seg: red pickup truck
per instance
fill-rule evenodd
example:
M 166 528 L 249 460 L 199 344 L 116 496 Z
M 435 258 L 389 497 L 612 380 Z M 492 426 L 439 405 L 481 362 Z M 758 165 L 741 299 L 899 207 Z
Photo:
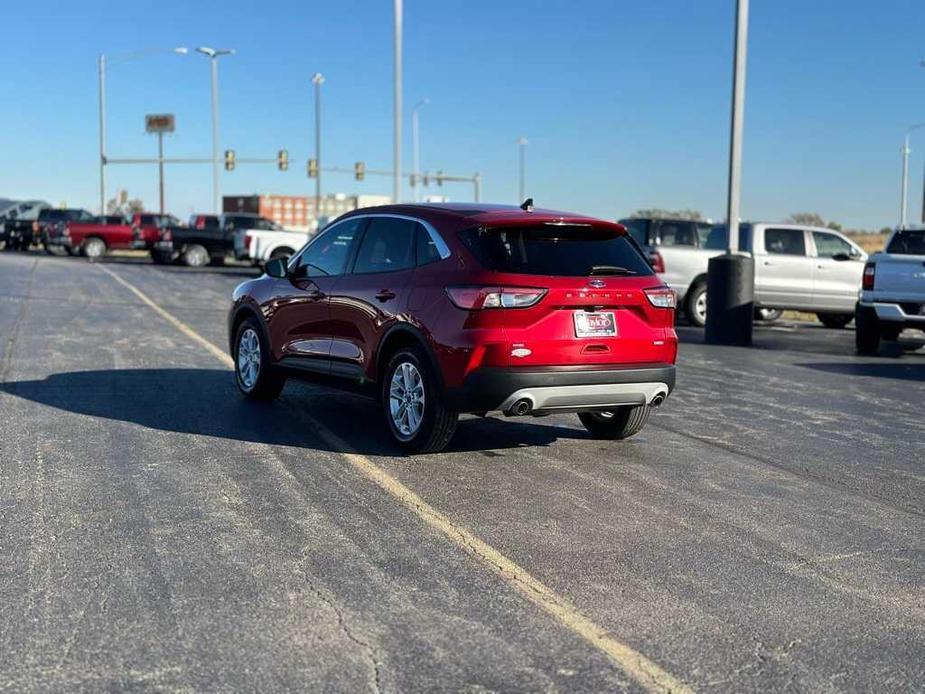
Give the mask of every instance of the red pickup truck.
M 54 234 L 49 235 L 48 242 L 49 246 L 62 246 L 73 254 L 83 255 L 92 260 L 102 257 L 110 250 L 125 249 L 151 250 L 159 239 L 163 228 L 178 224 L 178 220 L 174 216 L 149 213 L 136 213 L 127 218 L 111 215 L 98 217 L 89 222 L 69 222 L 59 226 Z

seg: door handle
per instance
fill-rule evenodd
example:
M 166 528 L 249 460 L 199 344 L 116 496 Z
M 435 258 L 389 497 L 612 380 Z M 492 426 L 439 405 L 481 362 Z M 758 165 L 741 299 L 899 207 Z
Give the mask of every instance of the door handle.
M 769 261 L 765 260 L 763 264 L 766 266 L 773 266 L 773 263 Z
M 388 301 L 395 298 L 396 294 L 392 291 L 387 289 L 383 289 L 374 296 L 381 302 Z

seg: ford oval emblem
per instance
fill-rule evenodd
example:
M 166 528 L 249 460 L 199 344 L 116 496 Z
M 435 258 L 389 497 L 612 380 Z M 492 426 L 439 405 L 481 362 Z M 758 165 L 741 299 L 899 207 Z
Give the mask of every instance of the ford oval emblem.
M 588 284 L 594 288 L 602 288 L 606 287 L 606 283 L 602 280 L 598 279 L 591 279 Z

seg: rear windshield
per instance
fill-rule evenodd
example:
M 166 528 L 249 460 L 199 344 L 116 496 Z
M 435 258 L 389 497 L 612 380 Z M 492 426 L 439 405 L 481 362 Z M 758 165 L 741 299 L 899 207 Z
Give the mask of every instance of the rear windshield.
M 885 251 L 890 254 L 915 255 L 925 255 L 925 230 L 900 230 L 894 235 Z
M 486 269 L 504 272 L 539 275 L 565 276 L 614 275 L 653 275 L 651 267 L 626 236 L 616 234 L 612 229 L 578 225 L 538 225 L 529 227 L 497 228 L 474 228 L 460 232 L 460 239 Z

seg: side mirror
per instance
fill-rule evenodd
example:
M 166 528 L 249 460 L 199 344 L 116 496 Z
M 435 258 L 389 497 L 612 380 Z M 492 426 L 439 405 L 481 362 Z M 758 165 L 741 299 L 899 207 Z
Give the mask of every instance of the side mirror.
M 840 252 L 833 255 L 832 259 L 836 261 L 847 261 L 851 259 L 851 255 L 846 252 Z
M 268 261 L 265 266 L 265 271 L 268 276 L 278 279 L 286 278 L 288 275 L 287 259 L 283 258 L 276 258 Z

